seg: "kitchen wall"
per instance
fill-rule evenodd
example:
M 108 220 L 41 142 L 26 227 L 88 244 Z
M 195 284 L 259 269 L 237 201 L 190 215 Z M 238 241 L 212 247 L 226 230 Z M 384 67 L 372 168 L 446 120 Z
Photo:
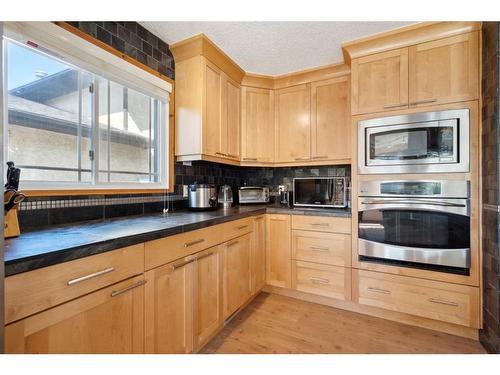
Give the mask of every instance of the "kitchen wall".
M 117 50 L 159 72 L 160 73 L 174 79 L 175 75 L 175 65 L 173 56 L 169 48 L 168 44 L 153 34 L 136 22 L 122 22 L 112 21 L 100 22 L 96 21 L 78 22 L 73 22 L 69 21 L 68 23 L 89 35 L 109 45 Z
M 499 93 L 500 87 L 499 65 L 500 53 L 500 22 L 484 22 L 483 26 L 482 55 L 483 62 L 482 71 L 482 93 L 483 97 L 482 112 L 482 172 L 483 206 L 482 215 L 483 229 L 482 233 L 483 251 L 483 311 L 484 327 L 480 332 L 480 341 L 489 352 L 500 353 L 500 262 L 499 239 L 499 218 L 500 206 L 499 197 L 500 177 L 499 173 L 500 163 L 500 120 L 499 103 L 500 97 Z
M 270 168 L 244 167 L 233 166 L 202 161 L 197 161 L 188 166 L 181 163 L 174 163 L 174 193 L 166 195 L 158 194 L 137 194 L 78 196 L 65 196 L 37 197 L 29 198 L 20 205 L 19 218 L 22 231 L 34 230 L 46 225 L 57 225 L 86 220 L 96 220 L 120 216 L 144 214 L 156 212 L 160 213 L 165 206 L 173 210 L 186 208 L 188 202 L 182 196 L 182 185 L 187 185 L 196 181 L 202 183 L 209 183 L 218 185 L 227 184 L 233 187 L 235 193 L 237 187 L 247 185 L 268 186 L 275 189 L 278 185 L 285 185 L 290 188 L 294 177 L 321 176 L 344 176 L 350 178 L 351 174 L 350 165 L 336 166 Z

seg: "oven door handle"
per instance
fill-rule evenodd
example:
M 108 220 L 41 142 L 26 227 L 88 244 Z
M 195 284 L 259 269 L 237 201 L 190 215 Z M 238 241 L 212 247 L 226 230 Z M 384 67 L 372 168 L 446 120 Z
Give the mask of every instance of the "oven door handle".
M 428 205 L 448 207 L 458 207 L 462 208 L 466 207 L 466 204 L 462 204 L 445 202 L 439 201 L 421 200 L 417 201 L 407 200 L 377 200 L 375 201 L 363 201 L 360 203 L 367 205 L 382 205 L 386 204 L 387 205 L 397 204 L 420 205 Z

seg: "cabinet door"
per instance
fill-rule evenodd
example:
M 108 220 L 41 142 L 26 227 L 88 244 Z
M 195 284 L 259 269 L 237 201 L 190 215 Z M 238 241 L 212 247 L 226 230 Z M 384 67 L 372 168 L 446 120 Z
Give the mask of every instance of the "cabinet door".
M 274 94 L 273 90 L 253 88 L 251 87 L 242 87 L 242 126 L 241 159 L 245 162 L 274 162 Z
M 267 215 L 266 241 L 267 283 L 274 286 L 291 288 L 291 240 L 290 215 Z
M 230 316 L 240 308 L 248 299 L 251 295 L 250 274 L 250 255 L 251 233 L 237 238 L 224 244 L 225 249 L 224 260 L 225 265 L 224 270 L 225 277 L 224 284 L 224 317 L 226 318 Z
M 207 60 L 203 60 L 205 63 L 205 85 L 204 90 L 205 120 L 203 132 L 204 132 L 204 153 L 209 155 L 218 156 L 223 156 L 223 144 L 227 141 L 221 137 L 225 133 L 222 128 L 222 97 L 223 93 L 222 74 L 218 68 Z
M 138 276 L 65 303 L 6 326 L 5 331 L 5 345 L 6 353 L 21 353 L 70 354 L 119 354 L 143 353 L 144 337 L 143 325 L 144 321 L 144 280 L 142 276 Z
M 191 352 L 193 348 L 192 320 L 193 316 L 193 263 L 196 257 L 187 257 L 152 270 L 145 273 L 146 282 L 145 313 L 145 328 L 146 332 L 145 347 L 146 353 L 178 354 Z
M 228 158 L 236 160 L 240 160 L 240 89 L 239 85 L 227 77 L 225 76 L 224 83 L 225 81 L 225 92 L 223 98 L 223 120 L 225 123 L 222 127 L 222 131 L 226 133 L 222 135 L 223 143 L 223 152 L 226 153 Z
M 392 51 L 380 53 L 352 60 L 351 66 L 352 94 L 352 115 L 402 109 L 408 107 L 408 48 L 403 48 Z
M 479 36 L 478 32 L 473 32 L 413 46 L 409 48 L 409 76 L 410 106 L 418 106 L 456 102 L 478 99 L 479 95 L 478 42 Z
M 311 155 L 311 150 L 310 143 L 311 138 L 310 129 L 310 84 L 278 90 L 276 93 L 276 132 L 277 162 L 293 162 L 309 160 Z
M 311 147 L 311 160 L 328 160 L 349 159 L 351 146 L 350 141 L 350 121 L 351 119 L 349 107 L 350 98 L 349 93 L 349 76 L 311 83 Z
M 222 294 L 223 290 L 223 271 L 222 254 L 218 246 L 206 250 L 197 254 L 197 260 L 194 264 L 194 274 L 195 278 L 194 283 L 194 343 L 196 350 L 200 350 L 223 325 L 223 298 Z
M 265 234 L 266 230 L 265 217 L 266 216 L 262 215 L 255 218 L 253 223 L 252 242 L 252 258 L 252 267 L 251 271 L 252 281 L 252 294 L 256 293 L 265 286 L 266 280 L 266 257 Z

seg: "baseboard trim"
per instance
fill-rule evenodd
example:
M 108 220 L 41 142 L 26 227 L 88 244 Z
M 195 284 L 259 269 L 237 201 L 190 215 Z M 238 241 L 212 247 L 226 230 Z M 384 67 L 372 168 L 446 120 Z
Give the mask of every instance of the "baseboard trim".
M 415 316 L 411 315 L 359 304 L 352 301 L 348 301 L 333 299 L 328 297 L 320 296 L 291 289 L 267 285 L 261 290 L 265 292 L 277 294 L 305 301 L 324 305 L 371 316 L 377 317 L 402 323 L 428 329 L 468 338 L 479 341 L 479 330 L 472 328 Z

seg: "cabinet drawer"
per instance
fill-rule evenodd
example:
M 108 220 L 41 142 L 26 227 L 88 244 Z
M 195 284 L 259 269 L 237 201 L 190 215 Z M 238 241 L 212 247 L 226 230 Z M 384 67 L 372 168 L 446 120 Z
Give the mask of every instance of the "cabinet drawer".
M 5 279 L 5 303 L 6 323 L 12 322 L 101 288 L 107 286 L 135 275 L 141 274 L 144 270 L 144 244 L 139 244 L 133 246 L 43 268 L 29 272 L 11 276 Z
M 475 328 L 479 328 L 479 288 L 462 285 L 426 280 L 402 276 L 391 275 L 375 272 L 359 270 L 353 270 L 353 299 L 359 303 L 432 319 Z
M 220 228 L 218 232 L 220 237 L 221 233 L 223 237 L 223 242 L 225 242 L 235 238 L 246 234 L 251 232 L 253 227 L 253 218 L 249 217 L 242 219 L 232 221 L 219 225 Z
M 295 290 L 343 300 L 350 300 L 351 292 L 351 278 L 350 269 L 342 267 L 324 265 L 298 261 L 293 261 L 293 267 L 292 286 Z
M 221 225 L 216 225 L 197 230 L 187 232 L 148 242 L 145 243 L 145 269 L 149 270 L 208 248 L 222 242 L 221 234 L 217 235 L 217 231 L 221 229 Z
M 330 217 L 316 216 L 296 215 L 292 215 L 292 229 L 305 230 L 309 230 L 325 232 L 329 232 L 351 234 L 351 219 L 349 218 Z
M 292 233 L 292 258 L 296 260 L 332 265 L 341 266 L 349 266 L 351 253 L 351 236 L 346 234 L 326 233 L 322 232 L 304 231 L 294 230 Z

